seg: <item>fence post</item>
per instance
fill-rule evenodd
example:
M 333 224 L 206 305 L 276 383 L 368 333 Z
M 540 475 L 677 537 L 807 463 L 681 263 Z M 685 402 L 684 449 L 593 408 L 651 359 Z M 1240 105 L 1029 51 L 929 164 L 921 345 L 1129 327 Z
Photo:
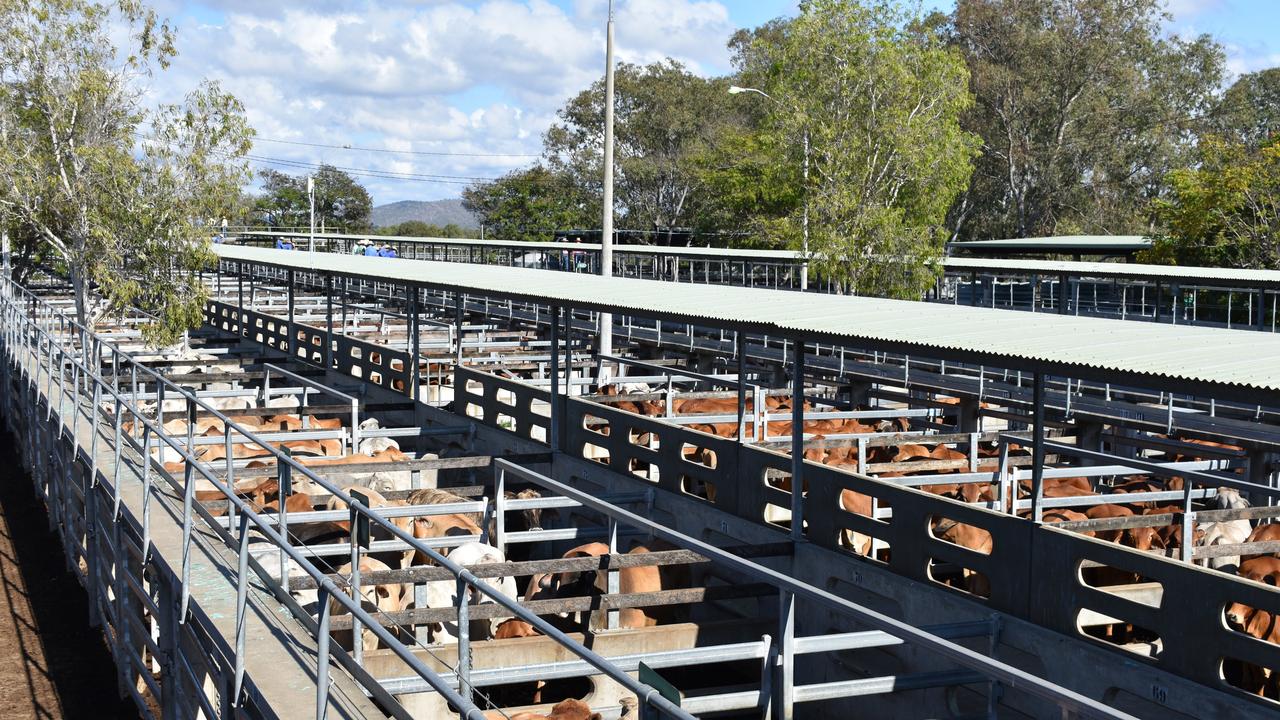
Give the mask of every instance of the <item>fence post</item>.
M 183 507 L 181 582 L 178 623 L 186 624 L 189 596 L 190 558 L 194 488 L 194 465 L 194 432 L 196 409 L 194 398 L 188 396 L 186 400 L 187 408 L 187 452 L 185 460 Z
M 248 515 L 242 513 L 240 517 L 239 530 L 240 534 L 238 561 L 234 673 L 234 681 L 231 702 L 232 707 L 239 707 L 242 693 L 245 664 L 245 621 L 247 601 L 248 559 Z
M 329 590 L 321 585 L 317 592 L 319 616 L 317 627 L 317 672 L 315 720 L 323 720 L 327 717 L 329 685 L 330 643 L 330 620 L 331 616 Z M 353 622 L 353 636 L 355 626 Z

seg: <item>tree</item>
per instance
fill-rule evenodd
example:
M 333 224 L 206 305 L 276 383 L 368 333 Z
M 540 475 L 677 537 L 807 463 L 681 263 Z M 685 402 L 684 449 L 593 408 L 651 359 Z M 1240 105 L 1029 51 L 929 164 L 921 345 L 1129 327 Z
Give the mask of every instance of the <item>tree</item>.
M 1209 110 L 1222 75 L 1223 52 L 1207 35 L 1190 41 L 1165 36 L 1163 0 L 957 0 L 952 41 L 965 55 L 977 104 L 965 115 L 964 126 L 983 138 L 983 150 L 969 188 L 950 212 L 956 236 L 978 238 L 1039 236 L 1067 232 L 1114 233 L 1141 232 L 1150 227 L 1150 202 L 1161 195 L 1167 170 L 1183 165 L 1192 149 L 1193 133 Z
M 145 329 L 149 340 L 165 343 L 201 321 L 206 292 L 197 274 L 212 262 L 207 222 L 227 215 L 249 173 L 242 159 L 252 136 L 238 101 L 211 82 L 200 85 L 182 103 L 145 109 L 143 81 L 175 55 L 171 29 L 138 1 L 120 0 L 110 5 L 82 0 L 16 0 L 0 5 L 0 209 L 5 227 L 18 229 L 19 250 L 39 259 L 71 281 L 78 320 L 89 327 L 106 315 L 137 305 L 158 319 Z M 112 37 L 126 38 L 127 47 L 117 52 Z
M 599 202 L 590 196 L 576 179 L 565 172 L 553 171 L 540 163 L 528 169 L 513 171 L 496 180 L 468 186 L 462 193 L 463 207 L 477 217 L 492 238 L 506 240 L 551 241 L 556 230 L 597 226 Z
M 381 227 L 376 230 L 377 234 L 391 236 L 414 237 L 465 238 L 472 237 L 473 233 L 453 223 L 440 226 L 418 220 L 409 220 L 394 226 Z
M 808 224 L 808 252 L 813 271 L 853 293 L 916 298 L 933 282 L 945 235 L 943 224 L 947 209 L 968 180 L 978 139 L 960 129 L 959 116 L 971 103 L 963 60 L 898 3 L 886 1 L 866 4 L 849 0 L 806 0 L 798 16 L 785 27 L 769 26 L 738 53 L 739 70 L 760 80 L 766 97 L 753 97 L 767 112 L 757 142 L 761 153 L 782 152 L 776 160 L 762 163 L 766 177 L 791 181 L 797 201 L 783 217 L 764 219 L 766 232 L 790 246 L 801 250 Z
M 1197 167 L 1174 170 L 1170 175 L 1171 195 L 1156 204 L 1160 230 L 1151 249 L 1144 254 L 1143 261 L 1187 265 L 1280 270 L 1280 138 L 1275 138 L 1256 150 L 1241 142 L 1232 142 L 1216 136 L 1209 136 L 1201 140 Z
M 729 105 L 726 80 L 700 78 L 670 58 L 644 67 L 622 63 L 615 70 L 615 195 L 620 223 L 634 230 L 668 231 L 695 226 L 704 209 L 706 199 L 695 163 L 698 152 L 714 138 L 725 122 L 724 111 Z M 570 100 L 559 112 L 560 122 L 549 129 L 544 138 L 544 152 L 549 170 L 573 178 L 583 195 L 593 199 L 595 207 L 601 207 L 603 164 L 604 82 L 600 80 Z M 601 219 L 597 216 L 588 226 L 598 227 Z
M 1240 76 L 1227 90 L 1212 114 L 1210 125 L 1213 132 L 1232 142 L 1238 142 L 1255 149 L 1271 141 L 1280 131 L 1280 67 Z
M 350 232 L 363 232 L 371 227 L 372 200 L 367 191 L 351 175 L 328 164 L 321 164 L 313 175 L 315 194 L 315 222 L 317 228 L 338 228 Z M 308 195 L 306 175 L 294 176 L 271 170 L 262 172 L 263 192 L 256 204 L 259 214 L 268 225 L 301 227 L 310 225 L 310 199 Z

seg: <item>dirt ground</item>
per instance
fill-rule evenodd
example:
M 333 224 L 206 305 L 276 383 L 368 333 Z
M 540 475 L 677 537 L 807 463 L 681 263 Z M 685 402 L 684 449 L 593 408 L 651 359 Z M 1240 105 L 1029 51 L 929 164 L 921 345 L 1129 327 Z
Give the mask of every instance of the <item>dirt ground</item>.
M 135 718 L 139 716 L 131 700 L 121 700 L 117 693 L 115 666 L 99 630 L 89 628 L 86 594 L 66 568 L 66 563 L 56 536 L 48 532 L 47 517 L 19 463 L 11 436 L 0 432 L 0 602 L 0 719 L 13 720 L 32 718 Z

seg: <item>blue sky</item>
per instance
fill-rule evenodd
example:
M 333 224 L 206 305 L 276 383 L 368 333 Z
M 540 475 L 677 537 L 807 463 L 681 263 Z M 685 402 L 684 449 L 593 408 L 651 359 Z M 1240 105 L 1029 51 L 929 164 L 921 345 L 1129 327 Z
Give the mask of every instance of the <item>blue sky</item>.
M 454 197 L 474 178 L 490 178 L 532 162 L 540 148 L 540 138 L 565 100 L 602 74 L 605 0 L 434 0 L 430 2 L 314 0 L 207 0 L 197 3 L 151 0 L 178 28 L 181 54 L 171 69 L 153 81 L 156 100 L 174 100 L 205 77 L 213 77 L 241 98 L 260 139 L 254 148 L 255 165 L 302 174 L 310 163 L 326 162 L 357 171 L 377 202 Z M 795 0 L 617 0 L 619 60 L 648 63 L 670 55 L 702 75 L 722 74 L 730 68 L 725 42 L 734 30 L 796 12 Z M 1212 33 L 1226 48 L 1232 74 L 1280 65 L 1280 0 L 1170 0 L 1170 32 L 1185 34 Z M 953 0 L 924 0 L 923 8 L 950 11 Z

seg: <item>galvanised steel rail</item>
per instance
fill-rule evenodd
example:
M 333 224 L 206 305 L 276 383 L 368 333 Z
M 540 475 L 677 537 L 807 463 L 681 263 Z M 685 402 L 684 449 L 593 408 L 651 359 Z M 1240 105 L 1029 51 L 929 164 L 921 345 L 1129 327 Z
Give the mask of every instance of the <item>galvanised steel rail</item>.
M 782 668 L 779 691 L 782 698 L 782 710 L 786 714 L 793 702 L 847 696 L 867 680 L 857 680 L 796 687 L 790 671 L 797 653 L 794 632 L 795 601 L 802 600 L 817 603 L 891 636 L 934 652 L 981 676 L 1015 687 L 1061 708 L 1064 715 L 1072 713 L 1091 718 L 1129 718 L 1133 716 L 995 659 L 796 579 L 603 501 L 542 474 L 501 459 L 495 459 L 497 482 L 502 483 L 507 473 L 576 501 L 616 522 L 647 531 L 673 545 L 696 552 L 751 579 L 772 584 L 779 589 L 781 614 L 778 644 L 771 649 Z M 714 711 L 755 707 L 755 703 L 733 704 L 737 693 L 719 698 L 720 705 L 708 697 L 706 710 Z M 973 677 L 954 677 L 953 682 L 973 682 Z M 893 688 L 893 678 L 885 678 L 885 684 Z
M 141 470 L 134 470 L 144 489 L 143 552 L 150 553 L 150 499 L 154 493 L 150 450 L 165 444 L 180 455 L 185 466 L 183 482 L 167 481 L 183 495 L 181 583 L 177 617 L 187 618 L 191 591 L 191 546 L 196 513 L 230 545 L 234 540 L 207 511 L 194 504 L 195 472 L 222 492 L 230 506 L 229 523 L 239 516 L 236 621 L 232 705 L 242 703 L 244 686 L 244 633 L 249 567 L 280 597 L 287 593 L 248 553 L 251 526 L 298 565 L 318 586 L 320 617 L 314 632 L 318 655 L 315 716 L 323 720 L 329 711 L 329 663 L 334 654 L 341 662 L 350 655 L 330 650 L 330 598 L 347 610 L 468 720 L 483 720 L 484 714 L 470 699 L 467 588 L 485 595 L 558 642 L 587 663 L 636 694 L 642 705 L 668 717 L 690 720 L 692 716 L 605 659 L 554 628 L 334 484 L 293 459 L 188 390 L 176 385 L 7 278 L 4 283 L 5 352 L 10 364 L 30 370 L 27 358 L 47 358 L 48 408 L 46 423 L 53 420 L 53 363 L 56 356 L 59 406 L 73 403 L 72 440 L 79 449 L 79 425 L 84 397 L 91 397 L 90 424 L 93 439 L 89 454 L 93 481 L 96 486 L 97 442 L 103 430 L 99 416 L 103 402 L 114 403 L 113 440 L 108 450 L 114 453 L 115 522 L 119 522 L 120 473 L 126 445 L 141 454 Z M 453 688 L 361 607 L 358 576 L 359 546 L 353 543 L 353 576 L 349 595 L 287 541 L 287 515 L 282 512 L 275 527 L 235 493 L 233 459 L 229 452 L 222 475 L 214 473 L 196 460 L 193 434 L 197 408 L 224 422 L 227 444 L 231 446 L 233 434 L 270 450 L 281 470 L 280 488 L 288 489 L 296 472 L 345 502 L 356 513 L 445 568 L 457 578 L 459 644 L 458 687 Z M 133 404 L 133 397 L 101 377 L 97 367 L 88 366 L 90 356 L 101 362 L 103 348 L 111 352 L 114 379 L 119 377 L 120 362 L 155 383 L 160 393 L 176 395 L 186 400 L 188 433 L 185 441 L 175 438 Z M 362 672 L 352 672 L 368 692 L 384 699 L 391 698 Z M 141 430 L 141 443 L 122 433 L 126 413 Z M 38 393 L 40 364 L 29 386 Z M 56 336 L 41 324 L 40 319 L 59 328 Z M 281 576 L 287 577 L 288 563 L 282 563 Z M 33 309 L 26 313 L 15 297 Z M 122 550 L 110 547 L 114 558 Z

